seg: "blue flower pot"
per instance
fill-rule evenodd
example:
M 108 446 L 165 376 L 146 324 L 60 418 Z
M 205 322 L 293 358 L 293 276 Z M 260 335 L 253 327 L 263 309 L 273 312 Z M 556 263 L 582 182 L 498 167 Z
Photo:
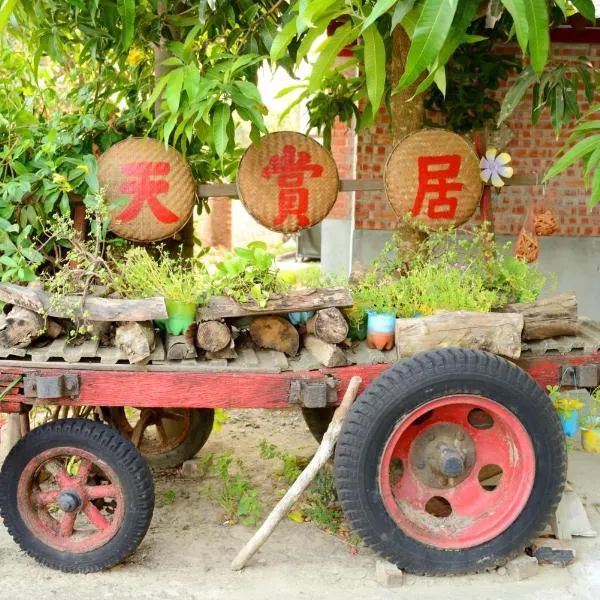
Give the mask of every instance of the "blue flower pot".
M 388 350 L 393 348 L 394 344 L 396 317 L 393 313 L 378 313 L 368 310 L 367 313 L 368 317 L 367 324 L 367 343 L 370 348 L 382 350 Z
M 566 414 L 561 414 L 559 415 L 566 438 L 567 437 L 574 438 L 576 434 L 578 428 L 579 414 L 579 410 L 573 410 Z
M 301 312 L 300 311 L 296 312 L 288 313 L 287 316 L 288 320 L 295 326 L 304 325 L 308 319 L 315 315 L 315 311 L 305 311 Z

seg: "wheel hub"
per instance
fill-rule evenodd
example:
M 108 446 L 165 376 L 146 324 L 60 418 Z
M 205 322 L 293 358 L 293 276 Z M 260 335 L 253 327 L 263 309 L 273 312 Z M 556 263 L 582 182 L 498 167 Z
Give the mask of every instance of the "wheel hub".
M 414 440 L 410 453 L 410 461 L 414 469 L 416 477 L 423 483 L 432 487 L 442 489 L 452 487 L 464 480 L 470 473 L 475 462 L 475 447 L 471 436 L 459 425 L 451 423 L 437 423 L 424 429 Z
M 61 510 L 66 513 L 70 513 L 75 512 L 81 508 L 83 501 L 80 495 L 76 491 L 72 490 L 65 490 L 60 493 L 56 500 L 56 502 Z

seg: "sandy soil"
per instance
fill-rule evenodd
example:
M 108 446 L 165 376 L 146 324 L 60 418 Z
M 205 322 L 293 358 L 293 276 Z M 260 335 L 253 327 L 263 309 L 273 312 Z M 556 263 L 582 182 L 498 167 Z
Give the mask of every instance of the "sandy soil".
M 4 528 L 0 527 L 0 600 L 68 598 L 89 599 L 205 600 L 220 599 L 234 600 L 301 599 L 395 598 L 494 599 L 537 598 L 546 600 L 574 598 L 596 600 L 600 597 L 600 538 L 574 540 L 578 555 L 576 562 L 568 568 L 542 567 L 538 576 L 522 582 L 516 582 L 498 572 L 447 579 L 406 576 L 404 588 L 388 589 L 379 586 L 374 578 L 375 554 L 362 545 L 355 554 L 349 545 L 308 523 L 283 522 L 244 572 L 232 574 L 228 564 L 254 531 L 249 527 L 224 524 L 223 512 L 207 490 L 216 483 L 210 478 L 184 478 L 179 471 L 156 473 L 157 500 L 154 518 L 149 532 L 136 554 L 125 563 L 105 573 L 86 575 L 67 575 L 41 567 L 18 550 Z M 263 512 L 267 514 L 282 486 L 273 473 L 278 465 L 259 458 L 258 443 L 267 438 L 287 453 L 310 457 L 316 446 L 297 411 L 231 411 L 231 420 L 211 438 L 203 451 L 219 455 L 230 449 L 244 461 L 253 482 L 259 487 Z M 570 463 L 570 478 L 586 504 L 593 526 L 600 532 L 600 457 L 574 451 Z

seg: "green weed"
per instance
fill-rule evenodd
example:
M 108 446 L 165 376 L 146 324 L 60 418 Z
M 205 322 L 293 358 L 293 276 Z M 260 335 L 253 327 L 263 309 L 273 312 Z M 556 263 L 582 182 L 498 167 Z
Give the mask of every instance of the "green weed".
M 260 457 L 265 460 L 270 460 L 277 459 L 281 462 L 281 466 L 275 473 L 285 481 L 288 485 L 292 485 L 309 462 L 303 457 L 294 456 L 285 454 L 278 449 L 276 445 L 263 440 L 259 445 L 259 449 Z
M 177 498 L 177 494 L 174 490 L 170 489 L 168 489 L 163 492 L 162 496 L 164 501 L 167 503 L 171 504 L 175 502 Z

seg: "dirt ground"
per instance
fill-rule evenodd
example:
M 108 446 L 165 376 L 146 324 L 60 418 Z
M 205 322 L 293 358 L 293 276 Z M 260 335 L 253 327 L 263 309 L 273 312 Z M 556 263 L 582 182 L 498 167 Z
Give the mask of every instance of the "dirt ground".
M 86 599 L 155 600 L 233 600 L 304 599 L 327 598 L 332 600 L 354 598 L 384 600 L 388 598 L 501 599 L 529 598 L 546 600 L 571 598 L 597 600 L 600 596 L 600 539 L 576 539 L 577 561 L 568 568 L 541 567 L 538 576 L 517 583 L 501 572 L 446 579 L 406 576 L 403 588 L 389 589 L 379 586 L 375 580 L 375 553 L 360 544 L 355 550 L 347 543 L 318 529 L 314 524 L 285 521 L 242 573 L 232 573 L 229 568 L 230 561 L 254 532 L 252 528 L 224 523 L 223 509 L 210 497 L 216 481 L 210 477 L 186 478 L 178 471 L 156 473 L 156 508 L 150 530 L 137 552 L 126 563 L 104 573 L 85 575 L 67 575 L 40 566 L 19 551 L 4 528 L 0 527 L 0 600 L 71 598 Z M 309 457 L 317 447 L 296 410 L 268 411 L 230 411 L 230 419 L 218 433 L 214 433 L 201 454 L 221 455 L 229 449 L 242 459 L 252 482 L 257 485 L 263 514 L 268 513 L 283 485 L 274 473 L 278 464 L 259 458 L 258 444 L 265 438 L 289 454 Z M 574 451 L 571 455 L 569 477 L 585 503 L 593 527 L 600 532 L 600 457 Z

